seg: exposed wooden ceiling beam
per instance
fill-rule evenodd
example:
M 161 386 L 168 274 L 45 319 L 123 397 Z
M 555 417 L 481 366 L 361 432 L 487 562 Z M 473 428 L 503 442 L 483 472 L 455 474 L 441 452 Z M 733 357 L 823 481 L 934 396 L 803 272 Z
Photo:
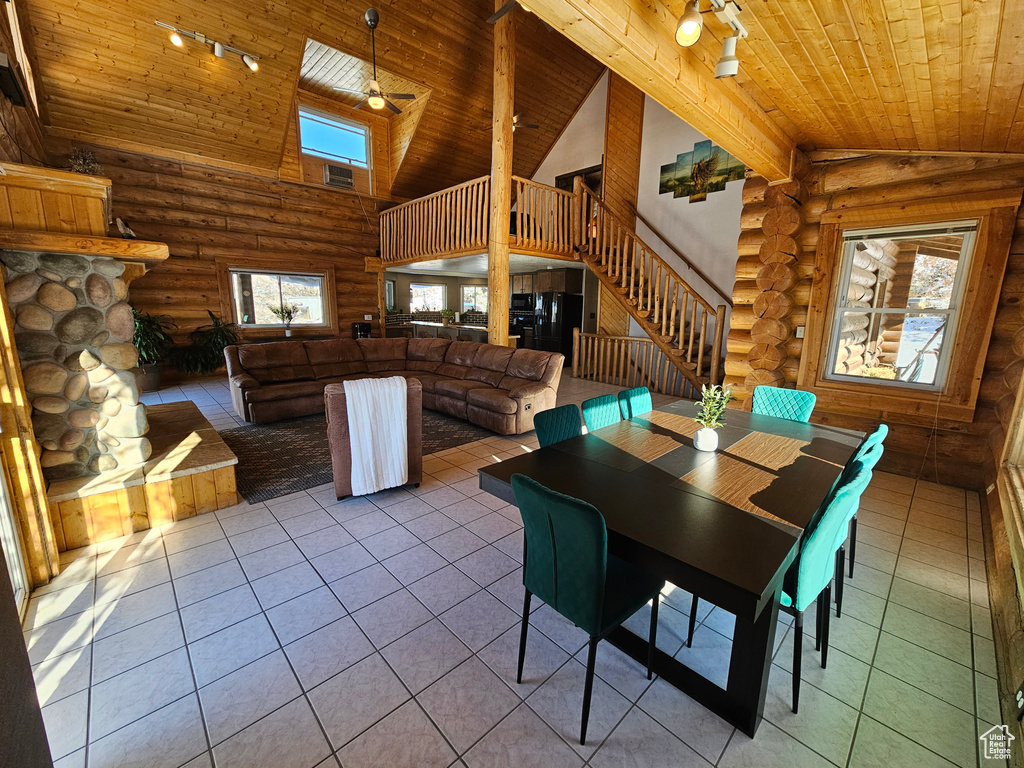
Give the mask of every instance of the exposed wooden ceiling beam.
M 677 45 L 674 40 L 676 17 L 662 0 L 527 0 L 522 4 L 540 18 L 712 140 L 772 182 L 790 178 L 796 143 L 732 79 L 716 80 L 707 64 L 692 52 Z

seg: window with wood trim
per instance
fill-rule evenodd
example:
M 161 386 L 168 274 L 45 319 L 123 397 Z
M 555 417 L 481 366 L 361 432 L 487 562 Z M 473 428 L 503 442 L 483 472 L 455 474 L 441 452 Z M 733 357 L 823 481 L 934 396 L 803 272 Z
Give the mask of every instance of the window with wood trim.
M 304 106 L 299 106 L 299 124 L 300 146 L 302 153 L 353 166 L 368 170 L 370 153 L 370 129 L 367 125 L 351 121 Z
M 232 298 L 234 305 L 236 322 L 243 327 L 262 327 L 267 328 L 291 326 L 316 327 L 327 327 L 326 275 L 313 273 L 270 272 L 238 269 L 230 269 Z M 291 315 L 290 321 L 286 322 L 286 313 Z
M 908 228 L 889 228 L 844 231 L 841 268 L 836 304 L 832 316 L 826 378 L 934 390 L 942 390 L 958 325 L 960 300 L 977 232 L 977 221 L 963 221 Z
M 446 308 L 446 286 L 442 284 L 420 284 L 412 283 L 410 287 L 410 312 L 427 311 L 439 311 Z
M 481 286 L 463 285 L 461 288 L 461 312 L 469 312 L 486 313 L 488 310 L 488 286 Z
M 970 423 L 973 419 L 1022 189 L 1010 189 L 827 211 L 822 215 L 797 386 L 816 392 L 819 410 L 893 419 L 897 414 Z

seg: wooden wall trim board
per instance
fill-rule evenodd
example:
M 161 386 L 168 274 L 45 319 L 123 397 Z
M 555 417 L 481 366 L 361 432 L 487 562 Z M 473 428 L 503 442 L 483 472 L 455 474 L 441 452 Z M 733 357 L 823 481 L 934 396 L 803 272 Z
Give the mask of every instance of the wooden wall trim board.
M 990 330 L 978 343 L 988 346 L 972 375 L 977 391 L 973 413 L 966 421 L 935 413 L 935 398 L 921 394 L 913 414 L 891 409 L 889 399 L 870 407 L 820 393 L 814 420 L 868 431 L 884 420 L 891 428 L 883 463 L 885 469 L 975 487 L 982 483 L 981 467 L 992 462 L 990 442 L 995 439 L 1001 447 L 1023 365 L 1014 343 L 1015 335 L 1024 325 L 1024 214 L 1017 210 L 1004 270 L 987 276 L 994 293 L 978 296 L 978 304 L 994 315 Z M 876 214 L 904 216 L 903 210 L 920 213 L 932 198 L 957 195 L 999 207 L 1009 194 L 1013 208 L 1020 200 L 1020 189 L 1024 183 L 1024 165 L 1015 161 L 997 161 L 990 158 L 875 155 L 814 164 L 804 179 L 809 195 L 800 209 L 805 225 L 798 237 L 787 245 L 795 257 L 796 282 L 790 293 L 797 299 L 787 320 L 793 332 L 782 342 L 790 359 L 782 370 L 787 387 L 797 385 L 802 365 L 820 358 L 821 350 L 810 327 L 806 338 L 795 338 L 795 329 L 814 321 L 814 313 L 825 309 L 812 293 L 820 248 L 834 255 L 836 248 L 820 241 L 831 235 L 823 219 L 858 222 L 856 210 L 873 209 L 855 225 L 859 226 Z M 761 226 L 766 210 L 767 180 L 753 176 L 745 184 L 734 309 L 727 346 L 726 380 L 744 400 L 750 396 L 743 382 L 749 370 L 747 361 L 755 317 L 752 304 L 761 291 L 755 280 L 761 265 L 758 255 L 768 239 Z M 945 210 L 941 218 L 969 218 L 970 206 Z
M 49 159 L 46 151 L 42 123 L 37 112 L 32 106 L 16 107 L 8 99 L 0 99 L 0 120 L 5 128 L 0 130 L 0 160 L 26 164 L 46 163 Z M 17 62 L 17 54 L 7 13 L 0 13 L 0 51 L 8 56 L 10 61 Z M 23 8 L 19 7 L 21 26 L 26 52 L 31 60 L 35 51 L 31 39 L 31 25 L 27 22 Z M 38 73 L 34 62 L 30 60 L 29 65 Z M 46 108 L 40 97 L 39 102 L 41 109 Z

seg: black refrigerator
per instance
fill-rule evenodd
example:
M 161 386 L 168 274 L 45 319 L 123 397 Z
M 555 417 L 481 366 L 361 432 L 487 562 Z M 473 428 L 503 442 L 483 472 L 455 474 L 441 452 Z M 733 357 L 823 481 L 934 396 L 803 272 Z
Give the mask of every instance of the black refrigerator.
M 581 327 L 583 316 L 583 295 L 558 292 L 535 293 L 535 303 L 534 348 L 544 351 L 562 353 L 567 360 L 571 359 L 574 327 Z

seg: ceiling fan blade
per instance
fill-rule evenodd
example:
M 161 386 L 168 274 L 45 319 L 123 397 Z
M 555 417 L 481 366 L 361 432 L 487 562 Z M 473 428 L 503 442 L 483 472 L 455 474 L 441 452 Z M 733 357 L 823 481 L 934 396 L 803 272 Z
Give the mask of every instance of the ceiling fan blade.
M 364 96 L 366 92 L 345 88 L 335 86 L 333 90 Z
M 367 106 L 368 102 L 364 100 L 355 106 L 353 109 L 357 109 L 355 110 L 361 109 L 366 106 Z
M 396 106 L 389 100 L 385 99 L 385 104 L 387 108 L 396 114 L 402 114 L 402 110 Z
M 415 99 L 417 95 L 408 93 L 389 93 L 385 96 L 390 99 L 404 100 L 408 100 Z
M 498 10 L 490 17 L 487 19 L 487 23 L 494 24 L 510 11 L 518 4 L 517 0 L 510 0 Z
M 521 128 L 534 129 L 539 129 L 540 126 L 537 124 L 531 124 L 519 123 L 517 127 Z

